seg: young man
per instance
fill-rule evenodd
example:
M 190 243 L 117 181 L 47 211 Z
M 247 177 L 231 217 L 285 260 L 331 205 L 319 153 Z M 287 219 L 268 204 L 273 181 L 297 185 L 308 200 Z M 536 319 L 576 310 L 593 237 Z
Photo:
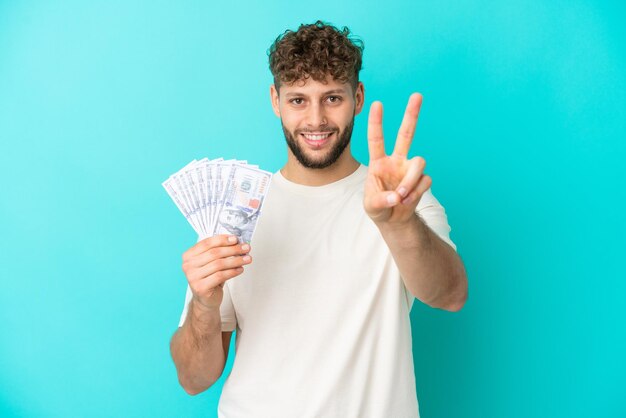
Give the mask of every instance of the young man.
M 270 49 L 270 68 L 275 79 L 270 91 L 272 108 L 281 121 L 287 144 L 287 164 L 275 174 L 254 235 L 254 263 L 249 245 L 240 245 L 235 238 L 224 235 L 201 240 L 183 255 L 183 268 L 189 284 L 186 303 L 179 327 L 171 340 L 171 350 L 181 384 L 190 395 L 200 393 L 217 381 L 224 369 L 232 332 L 237 329 L 235 362 L 224 386 L 218 410 L 221 417 L 418 417 L 409 312 L 415 298 L 433 307 L 454 311 L 461 309 L 467 297 L 467 281 L 464 267 L 449 236 L 450 231 L 444 209 L 430 192 L 431 178 L 424 174 L 424 158 L 407 158 L 421 102 L 419 93 L 410 97 L 392 156 L 385 155 L 382 128 L 382 104 L 372 103 L 368 122 L 369 167 L 359 164 L 349 151 L 354 117 L 362 111 L 365 88 L 358 80 L 363 46 L 350 38 L 347 28 L 341 31 L 320 21 L 280 35 Z

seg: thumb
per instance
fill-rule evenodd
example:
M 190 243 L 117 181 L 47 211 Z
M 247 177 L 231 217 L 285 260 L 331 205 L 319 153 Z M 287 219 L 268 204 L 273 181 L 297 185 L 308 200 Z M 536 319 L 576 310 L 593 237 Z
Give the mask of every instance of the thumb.
M 379 192 L 370 197 L 369 202 L 370 209 L 374 212 L 380 211 L 394 206 L 401 202 L 402 198 L 396 191 L 385 191 L 383 192 Z

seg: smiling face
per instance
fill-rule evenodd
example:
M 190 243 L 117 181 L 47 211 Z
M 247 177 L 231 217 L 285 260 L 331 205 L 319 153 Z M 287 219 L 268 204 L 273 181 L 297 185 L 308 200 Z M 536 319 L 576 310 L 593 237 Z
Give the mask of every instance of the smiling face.
M 350 142 L 355 115 L 361 112 L 364 97 L 363 86 L 359 81 L 355 93 L 350 83 L 340 83 L 328 77 L 325 84 L 310 78 L 290 84 L 281 84 L 279 93 L 273 84 L 270 90 L 273 110 L 277 116 L 281 118 L 281 123 L 290 152 L 289 159 L 295 158 L 303 166 L 307 168 L 319 169 L 329 167 L 341 158 L 346 156 L 350 152 L 345 152 Z

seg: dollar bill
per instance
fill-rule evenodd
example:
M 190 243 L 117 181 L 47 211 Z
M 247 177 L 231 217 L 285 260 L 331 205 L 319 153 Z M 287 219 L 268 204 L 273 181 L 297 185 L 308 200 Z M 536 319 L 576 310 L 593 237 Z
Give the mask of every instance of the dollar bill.
M 201 239 L 217 234 L 232 234 L 237 236 L 240 242 L 250 242 L 262 209 L 262 205 L 269 188 L 272 174 L 242 160 L 226 160 L 222 158 L 212 159 L 205 158 L 198 160 L 193 160 L 161 183 L 176 206 Z
M 224 234 L 232 234 L 238 237 L 240 242 L 250 242 L 260 215 L 263 202 L 269 188 L 271 177 L 271 173 L 245 165 L 235 164 L 231 168 L 214 227 L 213 235 Z

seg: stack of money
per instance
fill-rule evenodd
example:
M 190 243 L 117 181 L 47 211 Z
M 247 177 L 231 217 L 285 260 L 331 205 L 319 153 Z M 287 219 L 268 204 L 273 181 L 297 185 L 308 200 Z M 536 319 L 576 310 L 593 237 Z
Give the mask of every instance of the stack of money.
M 240 242 L 250 242 L 269 187 L 272 174 L 244 161 L 218 159 L 210 160 L 206 158 L 199 160 L 194 160 L 163 182 L 163 186 L 178 208 L 201 238 L 223 234 L 231 234 L 237 236 Z

